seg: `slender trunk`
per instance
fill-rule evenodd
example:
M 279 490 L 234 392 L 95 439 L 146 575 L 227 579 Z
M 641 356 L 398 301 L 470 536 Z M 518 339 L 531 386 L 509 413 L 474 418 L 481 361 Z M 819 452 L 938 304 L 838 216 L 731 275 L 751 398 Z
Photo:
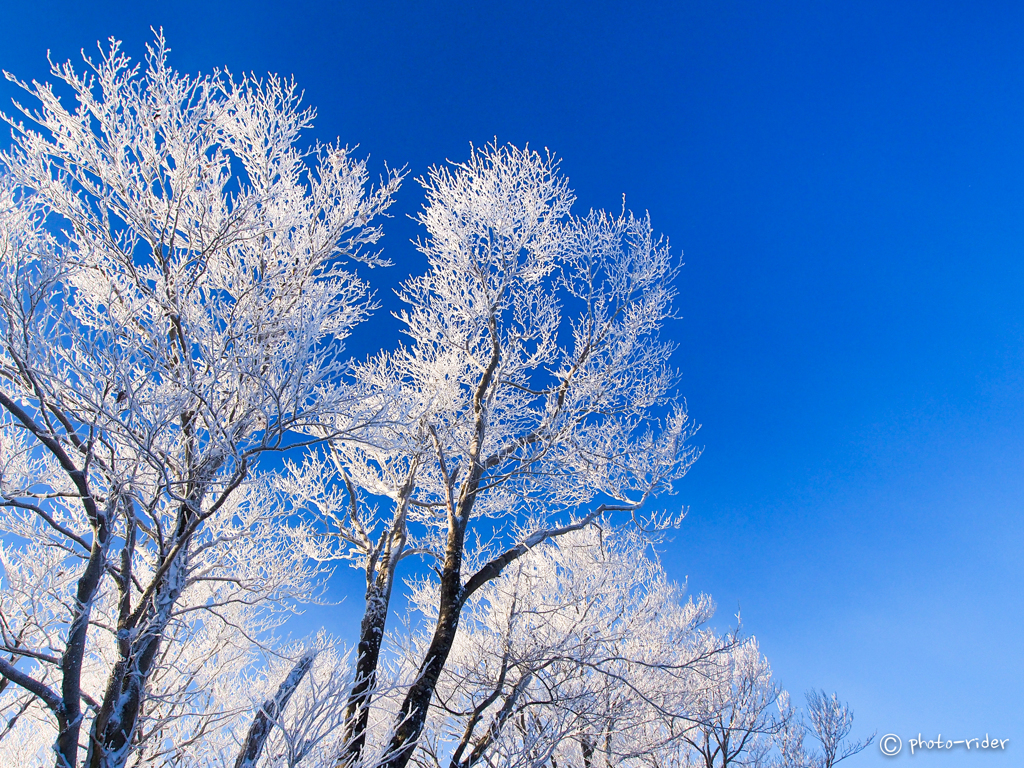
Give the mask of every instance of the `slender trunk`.
M 267 739 L 274 725 L 314 662 L 316 656 L 315 652 L 308 652 L 301 657 L 280 685 L 273 699 L 267 700 L 260 709 L 251 725 L 235 763 L 235 768 L 255 768 Z
M 461 752 L 454 755 L 449 768 L 472 768 L 480 763 L 484 753 L 499 736 L 506 722 L 512 714 L 519 699 L 533 677 L 533 673 L 527 672 L 508 696 L 483 736 L 474 747 L 469 757 L 460 764 L 459 759 Z
M 430 645 L 418 673 L 403 702 L 385 759 L 384 768 L 405 768 L 411 757 L 422 731 L 436 685 L 454 643 L 462 608 L 467 597 L 500 574 L 504 567 L 543 541 L 582 528 L 611 506 L 603 505 L 579 522 L 560 528 L 537 532 L 519 544 L 488 563 L 469 579 L 464 588 L 461 584 L 461 569 L 467 525 L 482 475 L 481 465 L 477 461 L 474 468 L 462 489 L 457 507 L 450 505 L 448 539 L 441 576 L 438 619 Z M 442 461 L 442 470 L 447 480 L 447 472 Z
M 79 737 L 83 716 L 81 706 L 81 679 L 87 632 L 93 603 L 100 584 L 109 533 L 104 519 L 95 529 L 93 544 L 85 570 L 78 582 L 73 616 L 69 630 L 68 641 L 60 663 L 62 678 L 61 692 L 63 701 L 58 721 L 59 732 L 55 746 L 57 768 L 75 768 L 78 759 Z
M 345 737 L 343 750 L 336 762 L 336 768 L 351 768 L 358 763 L 364 750 L 371 702 L 376 682 L 376 674 L 398 562 L 402 558 L 408 538 L 407 524 L 408 500 L 414 487 L 418 463 L 414 462 L 400 491 L 394 519 L 391 528 L 381 540 L 379 554 L 369 556 L 366 568 L 367 589 L 366 594 L 366 605 L 361 623 L 354 683 L 347 702 L 345 716 Z M 357 519 L 355 490 L 350 487 L 353 509 L 353 519 Z
M 369 709 L 376 681 L 376 674 L 385 626 L 393 579 L 387 579 L 383 590 L 375 584 L 368 592 L 366 608 L 361 624 L 354 683 L 348 699 L 345 717 L 345 750 L 338 761 L 338 766 L 350 767 L 356 764 L 364 749 L 369 715 Z
M 508 671 L 509 652 L 507 648 L 502 660 L 501 669 L 493 691 L 475 706 L 464 729 L 462 737 L 451 757 L 449 768 L 457 768 L 462 759 L 462 755 L 471 742 L 474 731 L 484 712 L 499 698 L 504 687 L 506 675 Z
M 461 582 L 461 568 L 468 510 L 467 504 L 465 515 L 451 516 L 449 533 L 440 585 L 439 615 L 431 643 L 415 680 L 404 699 L 388 749 L 385 768 L 405 768 L 411 757 L 424 726 L 429 706 L 440 675 L 453 645 L 458 627 L 462 605 Z
M 494 312 L 489 315 L 488 323 L 492 344 L 491 358 L 476 388 L 473 399 L 474 419 L 474 433 L 469 452 L 470 471 L 460 491 L 457 505 L 452 496 L 455 478 L 448 470 L 443 449 L 436 433 L 431 427 L 440 472 L 445 484 L 448 515 L 448 537 L 440 581 L 439 612 L 434 634 L 416 679 L 406 694 L 386 754 L 384 768 L 405 768 L 411 758 L 423 729 L 434 691 L 455 640 L 464 599 L 461 581 L 461 569 L 467 528 L 484 470 L 480 459 L 486 428 L 485 401 L 500 360 L 500 347 Z
M 81 706 L 81 674 L 92 607 L 101 582 L 110 536 L 108 510 L 100 511 L 92 494 L 89 477 L 89 466 L 94 457 L 91 450 L 86 451 L 81 467 L 72 458 L 46 421 L 38 424 L 23 407 L 4 391 L 0 390 L 0 406 L 34 435 L 57 462 L 75 488 L 93 532 L 93 539 L 85 568 L 78 581 L 74 605 L 70 617 L 67 643 L 60 660 L 61 680 L 61 701 L 58 707 L 48 702 L 58 721 L 58 735 L 55 746 L 57 768 L 76 768 L 79 736 L 83 717 Z M 24 383 L 39 395 L 40 414 L 51 413 L 72 436 L 74 431 L 69 418 L 49 402 L 30 374 L 19 364 Z

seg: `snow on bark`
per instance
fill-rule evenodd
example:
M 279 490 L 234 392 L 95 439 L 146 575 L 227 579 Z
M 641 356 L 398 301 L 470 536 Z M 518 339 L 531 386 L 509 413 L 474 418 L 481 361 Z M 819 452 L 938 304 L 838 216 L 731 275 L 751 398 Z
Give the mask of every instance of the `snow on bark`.
M 263 704 L 250 727 L 235 764 L 235 768 L 256 768 L 261 753 L 271 730 L 282 713 L 301 682 L 310 669 L 316 657 L 315 652 L 307 652 L 297 662 L 280 685 L 274 697 Z

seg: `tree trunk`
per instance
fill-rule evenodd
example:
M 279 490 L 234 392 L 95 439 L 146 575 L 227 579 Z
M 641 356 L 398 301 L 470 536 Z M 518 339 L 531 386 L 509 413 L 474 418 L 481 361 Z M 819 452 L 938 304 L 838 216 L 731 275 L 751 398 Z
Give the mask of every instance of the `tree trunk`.
M 273 699 L 269 699 L 264 703 L 255 717 L 236 760 L 234 768 L 255 768 L 267 739 L 276 721 L 311 667 L 316 657 L 316 652 L 308 652 L 301 657 L 281 683 Z
M 451 762 L 449 768 L 472 768 L 480 762 L 484 753 L 499 737 L 504 726 L 514 709 L 520 697 L 533 678 L 533 672 L 527 672 L 520 680 L 506 699 L 501 708 L 494 717 L 488 729 L 474 747 L 469 757 L 463 762 L 459 761 L 461 750 L 455 753 Z
M 461 568 L 468 510 L 464 516 L 451 516 L 449 534 L 440 586 L 439 615 L 432 640 L 416 679 L 404 699 L 386 756 L 385 768 L 405 768 L 411 757 L 424 726 L 429 706 L 440 675 L 453 645 L 457 630 L 462 607 Z
M 83 717 L 81 706 L 81 678 L 87 631 L 91 614 L 92 605 L 99 587 L 105 555 L 107 529 L 105 521 L 94 530 L 94 542 L 86 568 L 78 583 L 75 606 L 75 614 L 70 626 L 67 645 L 61 659 L 62 687 L 62 711 L 58 718 L 59 733 L 55 746 L 57 768 L 75 768 L 77 764 L 80 730 Z
M 162 577 L 163 583 L 135 613 L 119 621 L 118 630 L 119 659 L 110 676 L 102 704 L 91 728 L 89 748 L 85 765 L 89 768 L 125 768 L 140 715 L 145 688 L 169 621 L 171 612 L 181 592 L 188 560 L 186 548 L 173 557 L 177 560 Z
M 361 624 L 354 683 L 348 699 L 345 718 L 345 750 L 336 764 L 341 768 L 349 768 L 356 765 L 364 749 L 371 701 L 376 681 L 376 674 L 390 599 L 392 579 L 387 579 L 386 588 L 380 589 L 376 584 L 368 592 L 366 608 Z
M 407 540 L 407 503 L 414 486 L 416 468 L 414 465 L 400 493 L 400 499 L 384 551 L 367 564 L 366 605 L 361 623 L 354 683 L 347 703 L 345 717 L 345 740 L 343 750 L 336 763 L 336 768 L 352 768 L 358 764 L 364 749 L 369 716 L 369 709 L 376 682 L 376 673 L 397 566 L 404 552 Z M 354 499 L 356 493 L 350 489 Z

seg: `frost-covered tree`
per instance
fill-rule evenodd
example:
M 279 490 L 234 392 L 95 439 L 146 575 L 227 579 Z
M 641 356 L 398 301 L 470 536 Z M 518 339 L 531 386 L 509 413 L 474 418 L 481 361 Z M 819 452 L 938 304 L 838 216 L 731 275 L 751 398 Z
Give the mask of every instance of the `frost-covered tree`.
M 785 703 L 785 693 L 775 680 L 769 663 L 760 650 L 755 637 L 750 637 L 735 644 L 729 652 L 712 657 L 714 668 L 697 697 L 693 711 L 694 724 L 682 737 L 691 749 L 691 764 L 703 768 L 727 768 L 731 766 L 766 766 L 777 736 L 786 730 L 791 713 L 786 706 L 778 706 L 781 697 Z
M 853 713 L 847 704 L 841 701 L 836 693 L 830 694 L 813 689 L 805 694 L 810 725 L 806 723 L 801 714 L 790 710 L 785 729 L 778 736 L 778 758 L 774 764 L 779 768 L 831 768 L 838 763 L 862 751 L 874 740 L 874 734 L 862 740 L 850 741 L 848 737 L 853 725 Z M 808 751 L 804 744 L 806 734 L 818 743 L 818 748 Z M 779 697 L 784 711 L 790 708 L 787 698 Z
M 873 741 L 874 735 L 858 741 L 846 740 L 853 726 L 853 713 L 848 704 L 839 700 L 837 693 L 826 694 L 824 690 L 819 691 L 813 689 L 806 694 L 808 716 L 811 722 L 810 733 L 820 746 L 820 752 L 815 756 L 813 764 L 818 768 L 831 768 L 839 762 L 862 751 Z
M 245 543 L 253 525 L 249 479 L 261 453 L 345 433 L 366 420 L 367 406 L 340 384 L 346 366 L 342 342 L 372 306 L 367 286 L 350 265 L 379 261 L 367 248 L 381 236 L 370 222 L 389 205 L 400 176 L 391 173 L 376 191 L 367 191 L 367 168 L 339 144 L 300 149 L 298 139 L 314 115 L 301 107 L 295 84 L 275 77 L 183 76 L 170 69 L 164 39 L 159 34 L 142 67 L 132 64 L 114 41 L 80 74 L 69 63 L 51 68 L 58 85 L 78 102 L 72 109 L 52 85 L 19 83 L 36 105 L 20 108 L 10 149 L 0 155 L 0 505 L 4 585 L 0 634 L 2 685 L 40 703 L 56 725 L 56 765 L 78 766 L 83 750 L 89 768 L 122 766 L 147 732 L 161 740 L 160 707 L 170 711 L 201 686 L 185 670 L 221 662 L 214 627 L 226 621 L 236 635 L 252 628 L 222 608 L 236 601 L 266 607 L 302 591 L 307 568 L 284 528 L 268 531 L 263 551 Z M 271 527 L 281 522 L 266 510 L 253 513 Z
M 537 765 L 640 766 L 650 754 L 679 750 L 686 727 L 693 724 L 694 701 L 714 667 L 712 656 L 728 651 L 727 643 L 702 627 L 714 608 L 707 596 L 683 602 L 680 588 L 671 583 L 649 549 L 649 541 L 634 530 L 600 527 L 574 532 L 535 548 L 482 589 L 468 602 L 446 669 L 442 672 L 419 752 L 413 759 L 418 765 L 457 768 L 488 765 L 517 766 Z M 436 585 L 420 580 L 412 594 L 421 611 L 436 612 Z M 414 665 L 430 638 L 422 631 L 409 638 L 406 658 Z
M 366 608 L 357 649 L 356 680 L 348 710 L 349 749 L 338 765 L 356 765 L 362 756 L 387 613 L 400 560 L 412 553 L 424 553 L 438 573 L 436 616 L 430 640 L 382 747 L 389 768 L 406 765 L 422 732 L 432 697 L 453 645 L 463 609 L 479 589 L 542 541 L 582 527 L 612 509 L 635 514 L 652 497 L 670 490 L 698 455 L 687 442 L 694 429 L 675 391 L 676 375 L 670 364 L 671 346 L 658 335 L 671 316 L 677 264 L 646 218 L 593 212 L 580 219 L 569 214 L 574 197 L 551 156 L 496 144 L 473 152 L 468 162 L 431 170 L 421 182 L 428 198 L 419 219 L 427 234 L 418 244 L 427 264 L 425 273 L 407 280 L 398 294 L 407 307 L 399 314 L 408 342 L 361 363 L 354 375 L 364 402 L 381 414 L 371 437 L 332 439 L 330 450 L 292 469 L 292 490 L 333 523 L 349 557 L 366 572 Z
M 289 658 L 303 655 L 300 647 L 270 647 L 274 631 L 290 614 L 287 607 L 308 599 L 322 579 L 301 549 L 305 532 L 289 525 L 280 503 L 261 481 L 256 488 L 245 484 L 197 534 L 182 594 L 171 611 L 168 626 L 148 678 L 132 744 L 129 764 L 153 766 L 208 765 L 210 756 L 240 752 L 235 733 L 249 725 Z M 64 626 L 59 601 L 75 588 L 75 569 L 68 567 L 63 551 L 38 544 L 26 547 L 7 546 L 3 551 L 4 584 L 0 604 L 6 627 L 20 627 L 23 647 L 59 647 Z M 0 710 L 8 724 L 0 740 L 0 764 L 42 765 L 52 761 L 52 746 L 58 734 L 57 722 L 32 693 L 10 684 L 0 694 Z M 115 632 L 118 620 L 118 593 L 113 584 L 104 584 L 94 600 L 81 681 L 87 725 L 96 713 L 97 701 L 118 658 Z M 53 671 L 42 665 L 35 674 L 46 681 L 55 678 Z M 146 579 L 146 565 L 141 565 L 139 579 Z

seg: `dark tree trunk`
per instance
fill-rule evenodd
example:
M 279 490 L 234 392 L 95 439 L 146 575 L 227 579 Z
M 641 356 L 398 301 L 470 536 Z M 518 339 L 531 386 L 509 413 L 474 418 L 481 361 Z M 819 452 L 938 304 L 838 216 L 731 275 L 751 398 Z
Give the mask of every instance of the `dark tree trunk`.
M 395 577 L 397 564 L 403 555 L 407 540 L 407 502 L 414 486 L 415 466 L 401 491 L 399 504 L 391 529 L 381 543 L 383 550 L 379 555 L 371 557 L 367 564 L 367 580 L 366 605 L 361 623 L 354 683 L 348 699 L 345 715 L 345 744 L 336 764 L 336 768 L 352 768 L 359 763 L 365 744 L 370 705 L 376 684 L 376 674 Z M 354 500 L 356 492 L 350 490 Z
M 90 743 L 86 766 L 90 768 L 122 768 L 127 762 L 130 747 L 141 712 L 143 694 L 155 658 L 159 650 L 166 620 L 155 625 L 151 624 L 142 631 L 142 636 L 132 641 L 124 641 L 128 648 L 122 650 L 122 656 L 114 667 L 101 707 L 90 733 Z
M 388 579 L 385 589 L 379 589 L 376 584 L 368 592 L 366 609 L 361 623 L 354 683 L 346 707 L 345 751 L 338 761 L 338 766 L 356 766 L 364 748 L 369 715 L 369 709 L 376 681 L 376 674 L 390 599 L 392 579 Z
M 481 763 L 481 759 L 486 751 L 499 737 L 504 726 L 513 712 L 523 692 L 529 684 L 533 677 L 533 673 L 527 672 L 513 689 L 492 721 L 487 731 L 474 747 L 467 759 L 463 762 L 458 762 L 459 752 L 454 756 L 449 768 L 472 768 Z
M 453 516 L 450 522 L 449 535 L 441 577 L 438 620 L 432 640 L 416 679 L 404 699 L 389 746 L 385 764 L 385 768 L 405 768 L 411 757 L 424 726 L 428 709 L 440 675 L 453 645 L 458 627 L 462 606 L 461 567 L 468 509 L 465 516 Z
M 92 605 L 99 587 L 105 556 L 106 540 L 109 536 L 105 521 L 94 531 L 94 542 L 86 568 L 78 582 L 74 609 L 75 613 L 70 626 L 67 645 L 61 659 L 62 686 L 61 691 L 63 701 L 58 720 L 59 733 L 56 744 L 56 768 L 75 768 L 77 764 L 80 731 L 83 717 L 81 706 L 81 678 L 86 639 Z

